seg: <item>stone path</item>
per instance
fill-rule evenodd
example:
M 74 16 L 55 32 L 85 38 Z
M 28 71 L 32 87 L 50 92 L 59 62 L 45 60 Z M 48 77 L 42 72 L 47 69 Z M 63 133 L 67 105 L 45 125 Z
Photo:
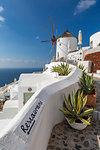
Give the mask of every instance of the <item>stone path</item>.
M 52 131 L 50 139 L 48 145 L 47 150 L 100 150 L 100 121 L 93 121 L 91 125 L 86 127 L 84 130 L 80 131 L 73 129 L 69 126 L 66 120 L 64 120 L 64 121 L 56 125 L 55 126 Z M 97 102 L 96 107 L 99 112 L 100 110 L 100 79 L 94 79 L 97 81 L 96 84 L 97 98 Z
M 100 150 L 100 122 L 95 122 L 91 124 L 93 125 L 87 126 L 88 127 L 81 131 L 80 131 L 73 129 L 67 124 L 67 121 L 64 121 L 60 123 L 55 126 L 52 131 L 51 138 L 50 138 L 47 150 Z

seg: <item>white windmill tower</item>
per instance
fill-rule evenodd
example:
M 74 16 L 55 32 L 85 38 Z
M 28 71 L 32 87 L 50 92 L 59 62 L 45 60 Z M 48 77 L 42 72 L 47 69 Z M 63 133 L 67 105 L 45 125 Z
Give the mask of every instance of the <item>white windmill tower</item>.
M 58 55 L 59 55 L 59 59 L 64 58 L 64 60 L 66 60 L 68 52 L 71 51 L 69 52 L 74 51 L 77 49 L 77 37 L 76 37 L 73 35 L 67 30 L 57 39 L 56 52 L 56 59 L 58 59 Z
M 69 39 L 68 44 L 68 53 L 72 52 L 71 51 L 71 41 Z

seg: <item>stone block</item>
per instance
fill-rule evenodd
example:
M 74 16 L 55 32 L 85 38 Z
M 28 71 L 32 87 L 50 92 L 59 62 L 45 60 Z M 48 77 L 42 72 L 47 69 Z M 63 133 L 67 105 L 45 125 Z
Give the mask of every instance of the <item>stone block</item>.
M 98 110 L 98 119 L 100 122 L 100 112 Z
M 94 111 L 93 115 L 93 119 L 98 120 L 98 111 Z

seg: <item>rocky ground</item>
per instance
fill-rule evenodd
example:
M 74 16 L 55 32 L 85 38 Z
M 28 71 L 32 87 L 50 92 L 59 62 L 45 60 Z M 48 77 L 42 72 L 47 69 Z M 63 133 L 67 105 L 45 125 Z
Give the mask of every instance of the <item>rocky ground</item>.
M 47 150 L 100 150 L 100 121 L 97 121 L 93 120 L 91 125 L 86 127 L 84 130 L 80 131 L 73 129 L 69 126 L 66 120 L 64 120 L 64 121 L 56 125 L 55 126 L 52 131 L 50 139 L 48 145 Z M 100 79 L 94 79 L 96 80 L 96 84 L 97 98 L 97 102 L 96 106 L 98 111 L 100 111 Z
M 88 127 L 81 131 L 76 130 L 71 128 L 67 123 L 67 121 L 64 121 L 60 123 L 55 126 L 52 131 L 51 138 L 50 138 L 47 150 L 100 150 L 100 122 L 95 122 L 91 124 L 93 125 L 88 126 Z

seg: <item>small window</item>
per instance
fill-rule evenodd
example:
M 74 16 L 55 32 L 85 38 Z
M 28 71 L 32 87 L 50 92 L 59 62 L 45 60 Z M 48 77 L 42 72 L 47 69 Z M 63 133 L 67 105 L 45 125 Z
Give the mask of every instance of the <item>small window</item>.
M 60 42 L 60 39 L 58 39 L 58 42 Z
M 93 48 L 93 41 L 90 42 L 90 47 Z
M 23 104 L 24 104 L 31 98 L 34 93 L 24 93 L 24 95 Z

